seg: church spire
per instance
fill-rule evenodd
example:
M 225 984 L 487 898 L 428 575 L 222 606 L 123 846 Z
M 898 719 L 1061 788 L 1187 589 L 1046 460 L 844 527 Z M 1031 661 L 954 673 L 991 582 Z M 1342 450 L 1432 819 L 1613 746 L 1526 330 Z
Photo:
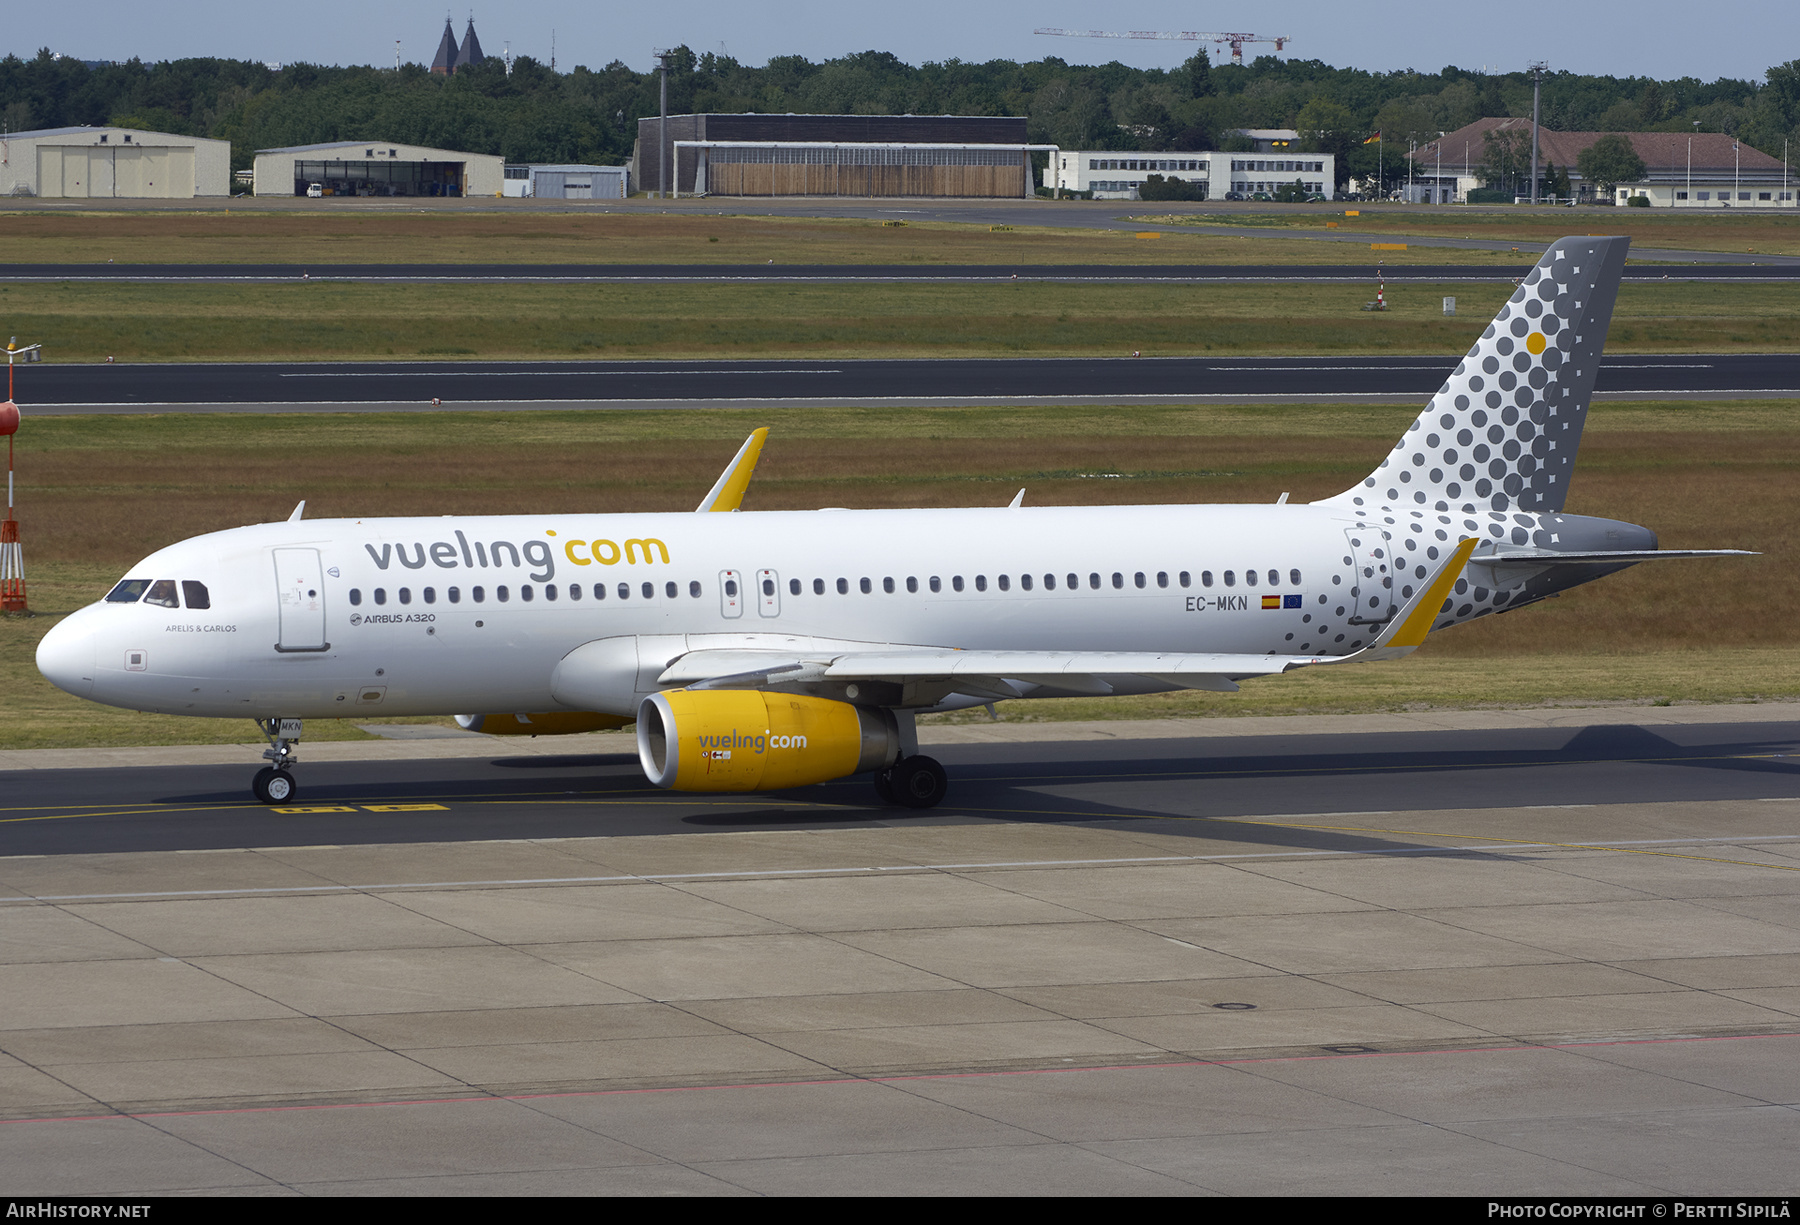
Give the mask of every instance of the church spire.
M 445 28 L 435 57 L 431 65 L 430 72 L 434 74 L 447 75 L 453 73 L 456 67 L 458 54 L 456 41 L 452 29 L 450 19 L 447 15 Z
M 475 31 L 471 14 L 464 38 L 455 58 L 455 69 L 460 70 L 466 67 L 479 66 L 485 58 Z

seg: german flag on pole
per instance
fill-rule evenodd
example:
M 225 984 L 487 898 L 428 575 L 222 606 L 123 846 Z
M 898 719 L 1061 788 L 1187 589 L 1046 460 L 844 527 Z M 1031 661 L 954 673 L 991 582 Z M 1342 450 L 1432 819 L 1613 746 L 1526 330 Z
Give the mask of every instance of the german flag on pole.
M 1382 139 L 1382 133 L 1378 131 L 1362 142 L 1362 144 L 1375 143 Z

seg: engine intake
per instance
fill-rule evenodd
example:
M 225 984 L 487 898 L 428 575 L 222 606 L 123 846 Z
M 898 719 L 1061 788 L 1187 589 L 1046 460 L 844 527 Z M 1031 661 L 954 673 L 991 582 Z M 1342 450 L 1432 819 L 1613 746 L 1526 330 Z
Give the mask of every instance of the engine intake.
M 676 690 L 649 694 L 638 707 L 637 736 L 640 760 L 648 779 L 659 787 L 685 791 L 753 791 L 792 788 L 885 768 L 900 757 L 899 725 L 890 711 L 860 707 L 829 699 L 756 690 Z

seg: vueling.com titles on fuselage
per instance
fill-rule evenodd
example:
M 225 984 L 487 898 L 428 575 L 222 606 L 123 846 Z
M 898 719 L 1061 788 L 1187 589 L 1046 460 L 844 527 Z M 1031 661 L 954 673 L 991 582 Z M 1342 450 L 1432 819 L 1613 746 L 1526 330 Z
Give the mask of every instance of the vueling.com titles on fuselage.
M 462 530 L 452 530 L 456 540 L 399 544 L 363 545 L 379 570 L 387 571 L 396 559 L 403 568 L 419 570 L 429 565 L 443 569 L 523 568 L 526 564 L 535 568 L 529 577 L 535 582 L 546 582 L 555 578 L 556 566 L 552 543 L 540 539 L 520 543 L 504 540 L 471 542 Z M 670 555 L 666 544 L 658 538 L 628 538 L 619 543 L 609 539 L 590 540 L 571 538 L 561 541 L 565 558 L 575 566 L 670 563 Z M 557 537 L 557 531 L 546 529 L 546 536 Z

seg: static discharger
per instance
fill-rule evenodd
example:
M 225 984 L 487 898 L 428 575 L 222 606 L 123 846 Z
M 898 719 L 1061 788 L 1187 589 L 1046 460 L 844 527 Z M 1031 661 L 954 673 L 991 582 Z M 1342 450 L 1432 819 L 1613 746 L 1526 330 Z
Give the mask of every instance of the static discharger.
M 28 613 L 19 529 L 14 510 L 14 471 L 13 438 L 22 419 L 14 398 L 13 366 L 19 361 L 34 362 L 40 360 L 41 345 L 19 347 L 16 336 L 11 338 L 7 347 L 8 367 L 8 399 L 0 407 L 0 433 L 8 437 L 7 508 L 5 519 L 0 521 L 0 612 Z

